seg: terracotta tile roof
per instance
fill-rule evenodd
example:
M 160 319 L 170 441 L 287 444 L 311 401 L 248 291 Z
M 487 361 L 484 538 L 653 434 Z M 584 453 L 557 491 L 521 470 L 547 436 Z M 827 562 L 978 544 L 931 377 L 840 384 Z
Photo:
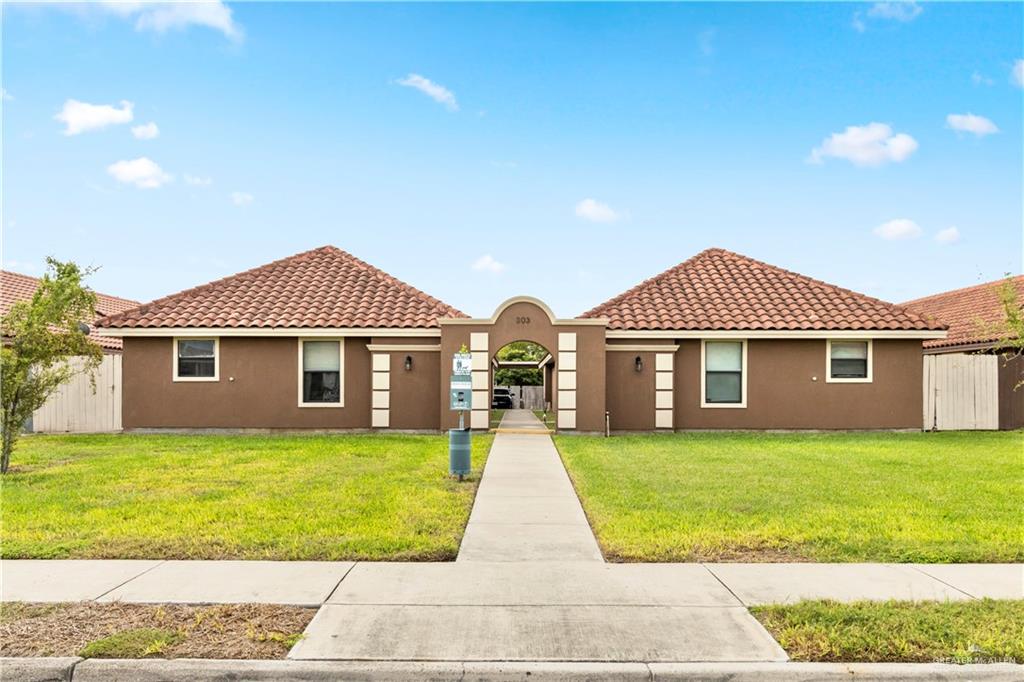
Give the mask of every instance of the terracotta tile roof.
M 947 339 L 928 340 L 923 343 L 926 348 L 945 348 L 963 345 L 991 344 L 999 340 L 998 325 L 1005 319 L 997 292 L 1004 279 L 954 290 L 905 302 L 901 304 L 916 311 L 928 318 L 933 318 L 950 325 Z M 1024 274 L 1012 278 L 1020 301 L 1024 302 Z
M 723 249 L 714 248 L 706 250 L 583 314 L 583 318 L 609 318 L 609 329 L 636 330 L 942 330 L 944 326 L 898 306 L 761 262 Z
M 333 246 L 324 246 L 178 293 L 104 319 L 101 326 L 115 328 L 202 327 L 286 328 L 437 328 L 439 317 L 467 317 L 463 313 Z
M 34 277 L 7 271 L 0 271 L 0 314 L 5 314 L 15 302 L 30 299 L 35 292 L 39 284 L 39 279 Z M 124 311 L 138 306 L 139 302 L 99 293 L 96 293 L 97 300 L 96 309 L 96 319 Z M 122 339 L 100 336 L 93 331 L 89 337 L 106 350 L 122 350 Z

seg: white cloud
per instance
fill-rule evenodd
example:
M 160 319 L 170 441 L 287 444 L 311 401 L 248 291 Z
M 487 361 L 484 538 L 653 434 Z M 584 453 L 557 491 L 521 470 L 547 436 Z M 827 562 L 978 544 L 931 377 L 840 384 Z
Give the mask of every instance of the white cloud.
M 830 157 L 845 159 L 858 166 L 877 166 L 890 162 L 900 162 L 906 160 L 918 147 L 916 140 L 905 133 L 894 134 L 890 125 L 873 122 L 865 126 L 848 126 L 843 133 L 834 133 L 823 141 L 820 146 L 812 150 L 808 161 L 812 163 L 822 163 L 825 158 Z
M 601 202 L 591 198 L 586 198 L 578 203 L 575 207 L 574 212 L 577 217 L 594 222 L 610 223 L 620 220 L 623 216 L 607 204 Z
M 244 31 L 233 21 L 232 10 L 219 0 L 207 0 L 187 2 L 123 2 L 119 0 L 105 0 L 99 5 L 110 12 L 126 18 L 135 18 L 135 28 L 139 31 L 150 30 L 161 34 L 169 30 L 179 30 L 194 25 L 207 27 L 219 31 L 231 40 L 240 41 L 244 38 Z
M 124 124 L 133 121 L 133 105 L 130 101 L 121 100 L 119 109 L 112 105 L 101 105 L 91 104 L 72 99 L 68 99 L 61 110 L 53 119 L 65 123 L 64 135 L 70 136 L 93 130 L 101 129 L 110 125 Z
M 449 111 L 457 111 L 459 107 L 454 94 L 446 88 L 418 74 L 411 73 L 405 77 L 396 81 L 401 86 L 413 88 L 421 92 L 437 102 L 445 106 Z
M 14 97 L 4 88 L 0 88 L 0 100 L 7 101 L 13 101 Z
M 1024 88 L 1024 59 L 1017 59 L 1012 67 L 1011 78 L 1014 83 L 1019 87 Z
M 37 264 L 30 262 L 11 260 L 4 260 L 4 269 L 9 271 L 18 272 L 35 272 L 40 269 Z
M 131 128 L 131 132 L 136 139 L 142 139 L 144 140 L 153 139 L 159 136 L 160 132 L 156 122 L 149 122 L 149 123 L 137 126 Z
M 703 56 L 708 57 L 713 55 L 715 51 L 715 47 L 716 29 L 712 28 L 708 28 L 699 33 L 697 39 L 699 50 Z
M 866 31 L 867 27 L 864 21 L 861 16 L 861 12 L 855 12 L 853 16 L 852 23 L 853 28 L 859 33 L 862 33 Z
M 251 204 L 254 200 L 254 196 L 250 193 L 239 191 L 235 191 L 230 194 L 230 199 L 235 206 L 243 206 Z
M 868 11 L 868 16 L 873 18 L 893 20 L 903 22 L 909 22 L 913 20 L 922 13 L 923 8 L 913 1 L 905 1 L 901 2 L 876 2 Z
M 912 220 L 906 219 L 894 219 L 881 224 L 873 230 L 874 234 L 886 240 L 904 240 L 920 237 L 923 232 L 920 226 Z
M 966 114 L 949 114 L 946 118 L 948 127 L 954 130 L 964 132 L 968 132 L 980 137 L 999 132 L 998 128 L 989 118 L 968 113 Z
M 939 231 L 935 236 L 936 241 L 941 244 L 951 244 L 960 240 L 960 234 L 958 228 L 954 226 L 949 227 Z
M 134 185 L 139 188 L 148 189 L 157 188 L 173 180 L 172 176 L 164 172 L 158 164 L 146 157 L 141 157 L 137 159 L 119 161 L 109 166 L 107 170 L 110 175 L 120 182 Z
M 472 263 L 471 268 L 475 271 L 489 272 L 494 274 L 498 274 L 506 270 L 506 265 L 496 260 L 489 254 L 485 254 L 477 259 Z
M 208 177 L 195 176 L 187 173 L 183 174 L 183 176 L 185 183 L 192 186 L 208 186 L 212 184 L 212 178 Z
M 971 76 L 971 80 L 972 84 L 977 85 L 983 85 L 990 86 L 994 85 L 994 80 L 977 71 L 974 71 Z

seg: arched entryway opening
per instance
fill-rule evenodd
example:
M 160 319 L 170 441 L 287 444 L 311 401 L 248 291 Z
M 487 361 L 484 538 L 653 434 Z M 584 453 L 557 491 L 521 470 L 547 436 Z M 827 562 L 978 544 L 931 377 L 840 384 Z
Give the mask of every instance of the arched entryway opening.
M 491 398 L 489 424 L 490 428 L 498 428 L 507 409 L 529 410 L 548 428 L 555 428 L 554 379 L 555 357 L 542 343 L 524 339 L 510 342 L 497 349 L 490 358 L 491 372 L 490 394 Z

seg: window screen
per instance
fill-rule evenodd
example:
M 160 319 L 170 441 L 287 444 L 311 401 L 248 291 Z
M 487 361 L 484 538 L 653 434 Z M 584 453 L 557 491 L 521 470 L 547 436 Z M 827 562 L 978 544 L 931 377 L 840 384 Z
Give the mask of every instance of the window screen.
M 742 403 L 742 342 L 706 342 L 705 347 L 705 403 Z
M 865 340 L 855 342 L 831 342 L 830 371 L 832 378 L 868 378 L 868 344 Z
M 302 343 L 303 367 L 303 402 L 312 403 L 340 403 L 340 341 L 306 341 Z
M 216 372 L 215 343 L 214 339 L 192 339 L 186 340 L 182 339 L 177 341 L 177 376 L 182 377 L 214 377 Z

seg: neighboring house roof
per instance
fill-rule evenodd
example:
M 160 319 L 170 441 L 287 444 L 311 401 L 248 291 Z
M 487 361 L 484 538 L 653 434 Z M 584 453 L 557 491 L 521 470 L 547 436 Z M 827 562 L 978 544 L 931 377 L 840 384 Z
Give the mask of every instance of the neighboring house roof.
M 32 297 L 39 285 L 39 279 L 34 277 L 7 271 L 0 271 L 0 314 L 6 314 L 10 308 L 15 302 L 27 300 Z M 94 322 L 102 317 L 125 311 L 138 306 L 139 302 L 94 292 L 97 298 Z M 88 336 L 105 350 L 122 350 L 122 341 L 118 338 L 100 336 L 95 331 L 91 330 Z
M 467 317 L 463 313 L 333 246 L 324 246 L 178 293 L 104 319 L 100 326 L 113 328 L 434 328 L 441 317 Z
M 610 329 L 635 330 L 943 330 L 945 325 L 898 306 L 761 262 L 723 249 L 713 248 L 704 251 L 583 314 L 582 318 L 608 318 Z
M 948 336 L 944 339 L 928 340 L 924 342 L 924 348 L 950 348 L 958 346 L 992 345 L 1002 337 L 999 331 L 1005 318 L 998 294 L 998 289 L 1005 280 L 991 282 L 954 290 L 905 302 L 902 305 L 917 311 L 926 317 L 942 321 L 949 326 Z M 1024 303 L 1024 274 L 1011 278 L 1020 300 Z

